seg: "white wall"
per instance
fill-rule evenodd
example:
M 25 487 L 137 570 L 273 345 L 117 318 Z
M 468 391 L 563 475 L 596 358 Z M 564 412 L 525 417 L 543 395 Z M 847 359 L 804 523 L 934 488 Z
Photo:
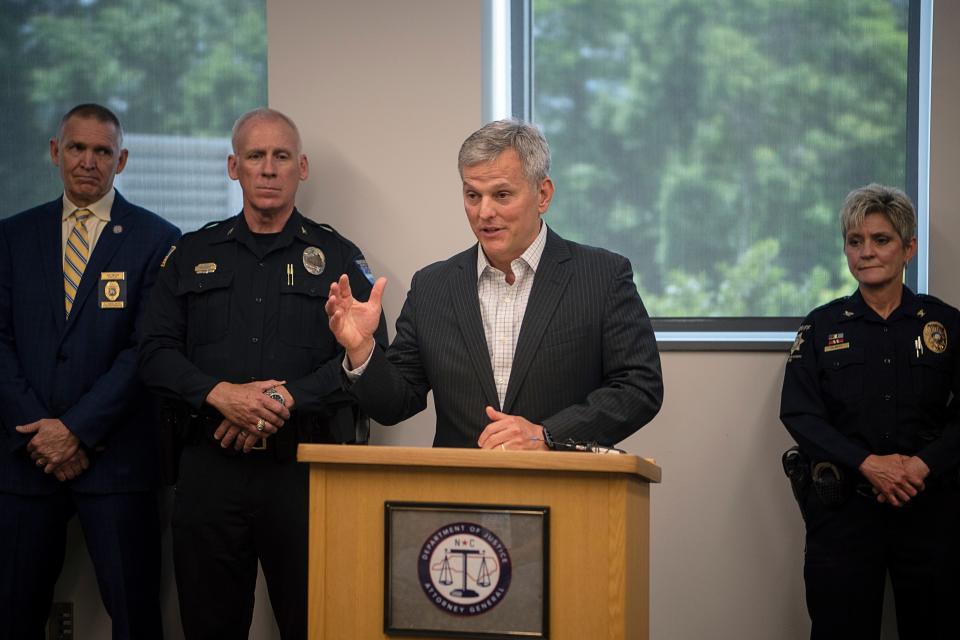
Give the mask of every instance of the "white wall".
M 394 322 L 414 270 L 466 247 L 473 240 L 462 213 L 455 155 L 464 137 L 480 125 L 480 0 L 355 0 L 351 1 L 268 0 L 270 104 L 291 115 L 300 125 L 311 162 L 311 177 L 302 190 L 299 206 L 310 216 L 330 223 L 362 247 L 375 273 L 390 278 L 385 304 L 389 322 Z M 628 451 L 655 458 L 663 468 L 663 482 L 652 490 L 652 637 L 656 640 L 742 639 L 747 640 L 798 640 L 809 635 L 802 590 L 802 522 L 778 463 L 781 452 L 791 443 L 776 416 L 785 355 L 773 353 L 671 353 L 663 354 L 666 399 L 660 416 L 624 443 Z M 960 279 L 953 277 L 958 262 L 960 181 L 954 177 L 960 162 L 960 37 L 960 4 L 940 1 L 935 9 L 931 167 L 931 292 L 960 304 Z M 107 625 L 81 541 L 74 534 L 68 564 L 58 586 L 58 598 L 77 600 L 79 638 L 105 637 Z M 402 426 L 374 431 L 375 443 L 430 445 L 433 429 L 432 409 Z M 277 638 L 261 589 L 251 638 Z M 172 582 L 164 579 L 169 638 L 180 638 Z M 884 637 L 896 637 L 888 620 Z

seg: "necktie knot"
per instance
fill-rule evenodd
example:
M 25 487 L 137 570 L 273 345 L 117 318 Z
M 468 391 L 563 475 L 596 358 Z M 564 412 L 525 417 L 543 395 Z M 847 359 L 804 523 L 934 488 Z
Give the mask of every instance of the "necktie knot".
M 76 209 L 72 214 L 76 221 L 80 225 L 85 226 L 85 221 L 94 214 L 88 209 Z

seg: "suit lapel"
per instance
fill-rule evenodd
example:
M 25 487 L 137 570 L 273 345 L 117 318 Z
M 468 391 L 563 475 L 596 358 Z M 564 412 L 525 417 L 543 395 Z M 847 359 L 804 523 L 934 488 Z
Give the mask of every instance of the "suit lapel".
M 566 288 L 572 273 L 569 263 L 570 256 L 569 251 L 561 238 L 548 229 L 547 242 L 537 271 L 534 278 L 534 282 L 524 315 L 513 361 L 504 404 L 503 412 L 509 413 L 540 345 L 546 328 Z
M 130 232 L 133 220 L 127 218 L 131 210 L 129 205 L 117 191 L 111 211 L 111 218 L 102 231 L 87 264 L 80 282 L 68 325 L 72 324 L 87 301 L 92 292 L 96 290 L 102 268 L 107 264 Z
M 44 283 L 58 330 L 62 332 L 65 322 L 65 313 L 63 271 L 62 236 L 62 219 L 63 203 L 62 199 L 57 199 L 47 205 L 38 229 L 39 254 L 41 258 L 41 267 Z
M 476 264 L 478 245 L 473 250 L 465 252 L 463 258 L 451 275 L 451 295 L 461 334 L 489 405 L 499 409 L 499 401 L 494 382 L 490 357 L 483 328 L 477 292 L 477 275 Z

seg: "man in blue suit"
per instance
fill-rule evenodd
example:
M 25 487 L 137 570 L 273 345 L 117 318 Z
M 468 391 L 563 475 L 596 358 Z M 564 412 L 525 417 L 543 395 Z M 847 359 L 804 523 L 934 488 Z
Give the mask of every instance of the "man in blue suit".
M 61 197 L 0 222 L 0 483 L 0 636 L 20 639 L 43 638 L 56 580 L 64 562 L 66 525 L 74 513 L 78 515 L 106 608 L 113 621 L 113 638 L 161 638 L 159 530 L 156 489 L 158 484 L 157 436 L 150 404 L 136 373 L 137 331 L 141 313 L 163 257 L 180 235 L 177 229 L 156 215 L 125 200 L 112 185 L 128 160 L 120 122 L 110 110 L 96 104 L 83 104 L 66 113 L 50 146 L 51 160 L 59 169 L 65 193 Z

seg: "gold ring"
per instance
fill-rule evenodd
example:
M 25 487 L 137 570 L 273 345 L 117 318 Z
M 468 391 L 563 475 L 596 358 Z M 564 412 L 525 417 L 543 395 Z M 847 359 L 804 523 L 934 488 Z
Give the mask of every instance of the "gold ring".
M 500 443 L 502 444 L 500 445 L 501 449 L 505 451 L 506 450 L 505 445 L 504 443 Z
M 259 432 L 263 432 L 266 424 L 264 420 L 262 418 L 258 420 L 256 424 L 256 428 Z

